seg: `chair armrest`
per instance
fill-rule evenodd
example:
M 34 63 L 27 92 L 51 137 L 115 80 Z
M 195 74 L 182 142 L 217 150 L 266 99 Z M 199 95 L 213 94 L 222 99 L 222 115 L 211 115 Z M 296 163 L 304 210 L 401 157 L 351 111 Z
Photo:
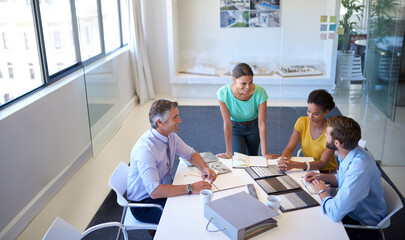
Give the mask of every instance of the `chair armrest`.
M 297 157 L 300 157 L 302 153 L 302 148 L 300 148 L 297 152 Z
M 136 207 L 147 208 L 154 207 L 159 208 L 162 212 L 163 210 L 162 206 L 158 204 L 148 203 L 130 203 L 126 206 L 129 207 Z
M 366 226 L 360 225 L 348 224 L 344 224 L 342 225 L 346 228 L 362 229 L 373 229 L 377 230 L 381 228 L 377 226 Z
M 118 222 L 106 222 L 108 223 L 104 223 L 93 226 L 85 230 L 82 234 L 82 238 L 89 234 L 90 233 L 96 230 L 109 227 L 119 227 L 122 231 L 124 236 L 124 240 L 128 240 L 127 230 L 125 226 Z

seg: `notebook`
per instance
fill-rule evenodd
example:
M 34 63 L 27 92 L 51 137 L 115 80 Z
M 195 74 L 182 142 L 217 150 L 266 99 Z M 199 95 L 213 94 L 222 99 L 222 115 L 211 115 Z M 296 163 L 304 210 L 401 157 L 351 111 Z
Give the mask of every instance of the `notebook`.
M 280 209 L 283 213 L 284 212 L 302 209 L 310 207 L 319 206 L 319 203 L 309 194 L 304 190 L 300 189 L 297 191 L 279 195 L 277 195 L 281 198 Z
M 210 163 L 215 162 L 220 160 L 211 152 L 202 152 L 198 154 L 200 154 L 200 155 L 207 164 Z M 181 160 L 185 162 L 188 167 L 193 167 L 193 165 L 189 162 L 185 160 L 182 158 L 180 158 Z
M 285 173 L 281 171 L 274 165 L 270 165 L 267 167 L 257 167 L 253 166 L 245 168 L 245 170 L 254 180 L 266 178 L 270 177 L 279 176 L 285 175 Z
M 300 185 L 296 182 L 289 176 L 287 175 L 282 175 L 284 176 L 279 176 L 275 177 L 260 179 L 256 180 L 256 181 L 263 190 L 268 194 L 281 193 L 290 191 L 298 189 L 301 189 Z
M 241 153 L 235 152 L 233 157 L 232 160 L 232 167 L 235 168 L 245 168 L 251 166 L 267 167 L 268 166 L 266 158 L 261 156 L 249 156 Z
M 224 164 L 222 162 L 218 160 L 219 161 L 212 162 L 208 162 L 207 165 L 218 175 L 228 173 L 232 171 Z M 192 166 L 188 166 L 188 170 L 190 175 L 199 176 L 201 176 L 201 171 L 197 168 L 191 165 Z

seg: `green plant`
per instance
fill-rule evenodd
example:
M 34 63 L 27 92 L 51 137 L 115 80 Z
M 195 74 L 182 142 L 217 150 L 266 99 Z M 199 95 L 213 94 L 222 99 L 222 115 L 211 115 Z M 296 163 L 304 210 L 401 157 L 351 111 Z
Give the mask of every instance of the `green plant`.
M 363 14 L 364 5 L 360 4 L 359 0 L 342 0 L 341 2 L 342 6 L 346 9 L 346 12 L 343 17 L 339 22 L 340 26 L 344 28 L 344 32 L 343 34 L 339 36 L 339 45 L 342 52 L 350 52 L 350 43 L 351 35 L 355 34 L 356 32 L 357 22 L 351 20 L 352 17 L 355 13 L 359 21 Z
M 384 37 L 387 36 L 393 35 L 393 30 L 391 29 L 396 27 L 392 25 L 393 21 L 392 16 L 396 16 L 398 14 L 397 9 L 399 4 L 399 0 L 374 0 L 371 7 L 370 22 L 370 31 L 373 36 L 377 39 L 377 42 L 381 42 Z

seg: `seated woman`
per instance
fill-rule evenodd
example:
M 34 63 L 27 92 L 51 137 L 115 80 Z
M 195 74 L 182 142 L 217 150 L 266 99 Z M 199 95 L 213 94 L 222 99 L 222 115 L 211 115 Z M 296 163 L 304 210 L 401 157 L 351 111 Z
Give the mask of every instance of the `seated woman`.
M 233 68 L 232 73 L 233 84 L 232 82 L 220 88 L 217 93 L 219 101 L 220 109 L 224 123 L 224 133 L 226 145 L 226 152 L 216 155 L 221 158 L 232 158 L 232 152 L 237 152 L 257 157 L 260 143 L 262 155 L 267 158 L 276 158 L 280 155 L 271 154 L 267 152 L 266 137 L 266 121 L 267 101 L 268 97 L 266 91 L 258 85 L 253 83 L 253 72 L 249 65 L 245 63 L 240 63 Z
M 296 122 L 294 129 L 287 146 L 282 153 L 282 155 L 278 161 L 278 166 L 280 170 L 285 171 L 294 168 L 298 168 L 306 170 L 314 169 L 318 169 L 323 173 L 332 173 L 336 172 L 337 165 L 333 150 L 326 148 L 326 135 L 327 121 L 325 117 L 329 111 L 333 109 L 335 105 L 333 98 L 326 90 L 321 89 L 313 91 L 309 94 L 307 102 L 308 102 L 307 117 L 300 117 Z M 299 141 L 301 141 L 301 145 L 304 156 L 314 158 L 315 162 L 299 162 L 291 160 L 291 156 Z

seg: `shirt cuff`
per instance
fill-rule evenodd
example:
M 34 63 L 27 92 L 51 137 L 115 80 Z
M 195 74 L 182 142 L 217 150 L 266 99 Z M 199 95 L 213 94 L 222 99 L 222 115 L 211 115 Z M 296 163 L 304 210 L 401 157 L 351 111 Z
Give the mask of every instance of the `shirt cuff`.
M 324 213 L 326 214 L 326 211 L 325 206 L 327 202 L 328 201 L 332 199 L 334 197 L 329 196 L 329 197 L 324 198 L 321 203 L 321 206 Z

